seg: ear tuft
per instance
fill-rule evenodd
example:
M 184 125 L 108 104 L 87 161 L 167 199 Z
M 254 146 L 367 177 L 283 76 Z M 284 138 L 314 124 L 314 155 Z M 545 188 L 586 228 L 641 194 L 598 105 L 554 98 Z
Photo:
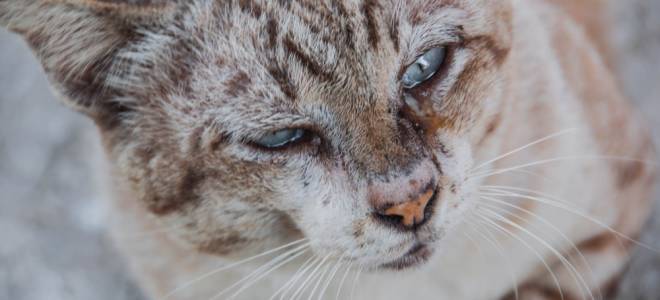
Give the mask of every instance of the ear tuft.
M 21 35 L 32 48 L 48 76 L 55 91 L 66 104 L 96 120 L 99 125 L 107 128 L 114 127 L 121 115 L 131 109 L 118 99 L 127 92 L 111 85 L 109 77 L 126 69 L 128 62 L 118 56 L 120 52 L 140 39 L 139 32 L 169 22 L 177 12 L 178 2 L 173 0 L 12 0 L 6 1 L 0 0 L 0 25 Z

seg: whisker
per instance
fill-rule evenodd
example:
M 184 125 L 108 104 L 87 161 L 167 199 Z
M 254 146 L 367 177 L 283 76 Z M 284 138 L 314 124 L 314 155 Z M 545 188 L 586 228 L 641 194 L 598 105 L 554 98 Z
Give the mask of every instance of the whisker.
M 307 289 L 308 285 L 306 284 L 313 282 L 317 277 L 318 273 L 322 270 L 325 265 L 324 260 L 325 262 L 325 257 L 324 257 L 315 268 L 313 268 L 309 274 L 294 293 L 291 298 L 292 300 L 296 300 L 302 297 Z
M 302 296 L 303 291 L 308 282 L 315 276 L 318 271 L 324 264 L 326 262 L 330 255 L 326 255 L 320 262 L 312 271 L 308 277 L 304 280 L 300 286 L 295 292 L 291 298 L 292 299 L 297 299 L 299 295 Z
M 568 156 L 558 157 L 540 160 L 537 161 L 504 168 L 493 171 L 489 171 L 473 174 L 472 173 L 468 181 L 479 179 L 509 172 L 515 170 L 541 165 L 557 162 L 577 160 L 609 160 L 629 162 L 634 162 L 647 164 L 657 166 L 657 162 L 642 160 L 634 158 L 618 156 L 609 156 L 605 155 L 603 156 Z
M 271 273 L 300 256 L 304 254 L 307 250 L 306 248 L 306 250 L 299 252 L 301 253 L 293 254 L 292 256 L 285 260 L 281 262 L 267 271 L 255 278 L 250 282 L 243 284 L 243 286 L 237 291 L 228 298 L 229 299 L 235 299 L 240 293 L 256 283 L 257 282 Z
M 330 263 L 328 263 L 323 267 L 323 271 L 320 272 L 318 278 L 309 295 L 308 300 L 312 300 L 317 290 L 320 286 L 321 283 L 325 277 L 326 274 L 331 271 L 331 267 Z
M 496 217 L 500 221 L 521 231 L 529 236 L 538 242 L 545 247 L 550 251 L 561 261 L 563 265 L 569 268 L 571 276 L 578 284 L 578 286 L 582 285 L 583 288 L 585 288 L 589 295 L 590 299 L 595 299 L 588 284 L 586 283 L 584 279 L 574 266 L 557 250 L 548 243 L 533 233 L 512 221 L 497 213 L 489 209 L 489 213 Z
M 476 167 L 471 169 L 471 170 L 475 171 L 495 162 L 526 149 L 538 144 L 542 143 L 548 140 L 573 132 L 577 130 L 577 128 L 569 128 L 546 136 L 520 147 L 501 155 L 487 161 L 481 164 Z
M 519 206 L 496 198 L 490 197 L 482 197 L 482 199 L 486 200 L 510 207 L 514 209 L 525 213 L 537 219 L 557 233 L 561 236 L 563 240 L 567 242 L 572 249 L 574 251 L 579 255 L 581 259 L 585 264 L 586 267 L 590 269 L 592 276 L 594 275 L 593 271 L 587 261 L 587 260 L 574 242 L 556 226 L 549 221 L 538 214 L 532 211 Z M 501 208 L 494 205 L 490 205 L 486 203 L 482 203 L 480 204 L 488 206 L 492 209 L 493 208 L 497 209 L 502 212 L 505 212 L 523 222 L 525 221 L 523 218 L 511 212 L 507 212 L 507 211 Z
M 354 265 L 353 261 L 352 263 L 351 261 L 347 266 L 343 276 L 342 277 L 340 281 L 338 289 L 337 288 L 336 299 L 334 300 L 339 300 L 344 283 L 349 273 L 349 272 Z
M 508 265 L 509 265 L 508 269 L 514 288 L 515 299 L 518 300 L 519 298 L 519 291 L 518 280 L 514 272 L 510 258 L 506 256 L 502 247 L 492 235 L 490 231 L 486 230 L 487 233 L 492 236 L 490 238 L 480 230 L 478 224 L 467 223 L 469 227 L 477 233 L 492 245 L 496 250 L 501 257 L 506 260 Z M 480 252 L 482 251 L 477 242 L 469 236 L 467 237 L 472 240 L 475 244 Z M 484 256 L 483 252 L 481 255 Z
M 340 258 L 337 262 L 329 278 L 330 278 L 326 283 L 325 285 L 321 291 L 317 300 L 322 300 L 322 299 L 333 280 L 338 271 L 344 263 L 342 260 L 345 256 L 345 254 L 340 257 Z
M 506 191 L 502 191 L 501 194 L 497 194 L 494 196 L 500 196 L 518 198 L 531 200 L 564 210 L 567 212 L 574 214 L 583 218 L 595 224 L 600 226 L 604 229 L 627 241 L 651 251 L 660 254 L 660 250 L 657 249 L 647 244 L 632 238 L 623 233 L 619 232 L 603 222 L 578 210 L 574 210 L 564 204 L 565 201 L 557 203 L 557 201 L 553 201 L 542 197 L 537 197 L 530 195 L 519 194 Z
M 168 299 L 176 293 L 189 287 L 196 283 L 221 272 L 235 267 L 265 256 L 276 252 L 289 247 L 299 244 L 307 240 L 306 238 L 303 238 L 278 247 L 261 253 L 239 261 L 214 270 L 204 274 L 176 288 L 167 294 L 163 299 Z
M 483 185 L 479 189 L 494 191 L 500 193 L 506 192 L 507 193 L 516 193 L 521 192 L 543 197 L 553 201 L 567 205 L 573 205 L 570 202 L 562 200 L 557 197 L 550 194 L 535 190 L 528 189 L 510 186 L 494 185 Z
M 534 217 L 549 227 L 560 235 L 564 241 L 568 242 L 569 246 L 578 254 L 585 265 L 589 270 L 592 277 L 595 277 L 593 271 L 586 258 L 571 239 L 552 223 L 538 214 L 528 209 L 523 208 L 518 205 L 512 204 L 502 200 L 492 197 L 481 197 L 483 199 L 497 203 L 502 205 L 507 206 L 530 215 Z M 520 216 L 512 215 L 519 219 L 523 219 Z M 491 207 L 495 207 L 497 206 L 492 205 Z M 502 208 L 497 207 L 499 209 Z
M 274 300 L 277 296 L 278 295 L 286 290 L 289 286 L 293 284 L 293 282 L 300 276 L 298 275 L 304 268 L 305 270 L 306 266 L 311 264 L 313 260 L 317 259 L 318 258 L 316 255 L 312 255 L 297 269 L 289 280 L 272 295 L 269 299 L 270 300 Z M 282 297 L 279 299 L 283 299 L 283 295 Z
M 565 300 L 560 284 L 558 279 L 546 261 L 536 249 L 535 249 L 528 243 L 518 236 L 513 233 L 502 226 L 491 220 L 486 216 L 485 216 L 478 211 L 477 210 L 476 215 L 480 216 L 483 221 L 487 222 L 491 227 L 503 233 L 512 237 L 517 240 L 521 243 L 533 253 L 542 263 L 551 276 L 557 288 L 560 295 L 561 300 Z M 493 213 L 488 208 L 479 207 L 485 212 Z
M 551 223 L 548 220 L 533 212 L 524 208 L 496 199 L 487 197 L 483 197 L 483 199 L 504 205 L 510 207 L 528 214 L 534 217 L 556 232 L 568 243 L 570 247 L 579 257 L 587 268 L 591 275 L 592 282 L 593 284 L 593 278 L 595 278 L 595 274 L 588 261 L 581 251 L 579 249 L 561 230 Z M 491 209 L 495 209 L 501 212 L 506 213 L 522 222 L 526 221 L 525 219 L 519 216 L 494 205 L 490 205 L 483 203 L 481 205 L 485 205 Z M 602 298 L 601 293 L 599 288 L 597 291 L 598 299 Z M 591 290 L 590 286 L 585 287 L 589 290 Z
M 349 299 L 354 299 L 357 283 L 359 280 L 363 270 L 363 266 L 361 264 L 360 267 L 354 279 L 350 294 Z
M 289 293 L 294 286 L 297 281 L 302 278 L 302 276 L 310 270 L 311 268 L 322 260 L 322 257 L 319 257 L 315 255 L 311 258 L 314 258 L 314 260 L 309 261 L 309 263 L 306 262 L 302 267 L 301 265 L 302 271 L 300 271 L 300 269 L 295 273 L 293 278 L 291 279 L 289 283 L 287 283 L 288 287 L 286 289 L 281 295 L 279 299 L 280 300 L 284 300 L 287 293 Z
M 269 272 L 269 268 L 274 265 L 276 265 L 283 260 L 289 261 L 305 252 L 309 246 L 309 242 L 294 249 L 281 254 L 263 265 L 252 272 L 240 280 L 236 282 L 228 287 L 224 289 L 214 296 L 209 299 L 211 300 L 216 299 L 230 291 L 236 287 L 243 286 L 243 283 L 257 276 L 266 272 Z M 298 253 L 294 255 L 295 252 L 299 252 Z M 290 256 L 294 254 L 293 258 Z M 289 259 L 286 258 L 289 257 Z
M 483 188 L 487 192 L 481 191 L 481 195 L 496 197 L 503 197 L 534 201 L 538 203 L 549 205 L 552 207 L 562 209 L 562 210 L 581 217 L 595 223 L 610 232 L 615 233 L 618 241 L 622 249 L 625 248 L 618 235 L 619 233 L 604 223 L 590 216 L 581 208 L 573 205 L 567 201 L 559 199 L 551 195 L 529 190 L 526 194 L 520 194 L 516 191 L 521 191 L 525 192 L 525 189 L 515 189 L 510 187 L 508 189 L 494 188 Z M 542 197 L 537 197 L 529 194 L 535 194 Z M 588 219 L 593 218 L 593 220 Z M 599 222 L 603 224 L 598 224 Z
M 518 173 L 524 175 L 529 175 L 540 179 L 546 182 L 555 184 L 558 182 L 557 181 L 535 172 L 530 171 L 530 170 L 523 169 L 520 169 L 516 170 L 512 170 L 509 172 L 514 173 Z

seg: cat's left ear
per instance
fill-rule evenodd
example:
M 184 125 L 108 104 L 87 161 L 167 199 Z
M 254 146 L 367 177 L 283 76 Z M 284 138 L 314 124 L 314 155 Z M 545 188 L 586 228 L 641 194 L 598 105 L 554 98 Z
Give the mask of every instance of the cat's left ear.
M 0 0 L 0 25 L 21 35 L 32 48 L 46 72 L 53 87 L 65 103 L 91 117 L 101 126 L 111 126 L 116 123 L 121 113 L 128 108 L 117 100 L 122 92 L 109 84 L 111 74 L 119 72 L 118 65 L 122 63 L 118 54 L 140 38 L 138 32 L 144 32 L 153 26 L 161 26 L 175 19 L 180 1 L 168 0 Z

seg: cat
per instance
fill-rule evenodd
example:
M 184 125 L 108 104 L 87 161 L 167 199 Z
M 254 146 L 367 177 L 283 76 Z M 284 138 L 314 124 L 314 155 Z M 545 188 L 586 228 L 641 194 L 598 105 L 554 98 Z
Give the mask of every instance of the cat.
M 311 1 L 191 0 L 0 0 L 0 25 L 23 36 L 40 60 L 54 90 L 63 102 L 96 121 L 111 168 L 113 235 L 145 293 L 153 299 L 295 299 L 301 297 L 351 299 L 595 299 L 611 295 L 650 210 L 650 196 L 655 176 L 655 151 L 645 125 L 620 92 L 610 64 L 603 2 L 551 0 Z

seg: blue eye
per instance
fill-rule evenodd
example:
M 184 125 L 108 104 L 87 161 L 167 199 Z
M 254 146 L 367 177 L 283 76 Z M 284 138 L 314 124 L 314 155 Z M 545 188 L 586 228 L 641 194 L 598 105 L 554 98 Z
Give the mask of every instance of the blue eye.
M 275 150 L 279 149 L 297 142 L 304 138 L 307 134 L 307 131 L 303 129 L 284 129 L 282 130 L 275 131 L 265 135 L 254 141 L 254 143 L 262 147 Z
M 415 87 L 429 79 L 438 72 L 446 57 L 446 49 L 442 46 L 437 48 L 433 48 L 429 50 L 421 56 L 411 65 L 407 68 L 401 79 L 403 87 L 407 89 L 410 89 Z

